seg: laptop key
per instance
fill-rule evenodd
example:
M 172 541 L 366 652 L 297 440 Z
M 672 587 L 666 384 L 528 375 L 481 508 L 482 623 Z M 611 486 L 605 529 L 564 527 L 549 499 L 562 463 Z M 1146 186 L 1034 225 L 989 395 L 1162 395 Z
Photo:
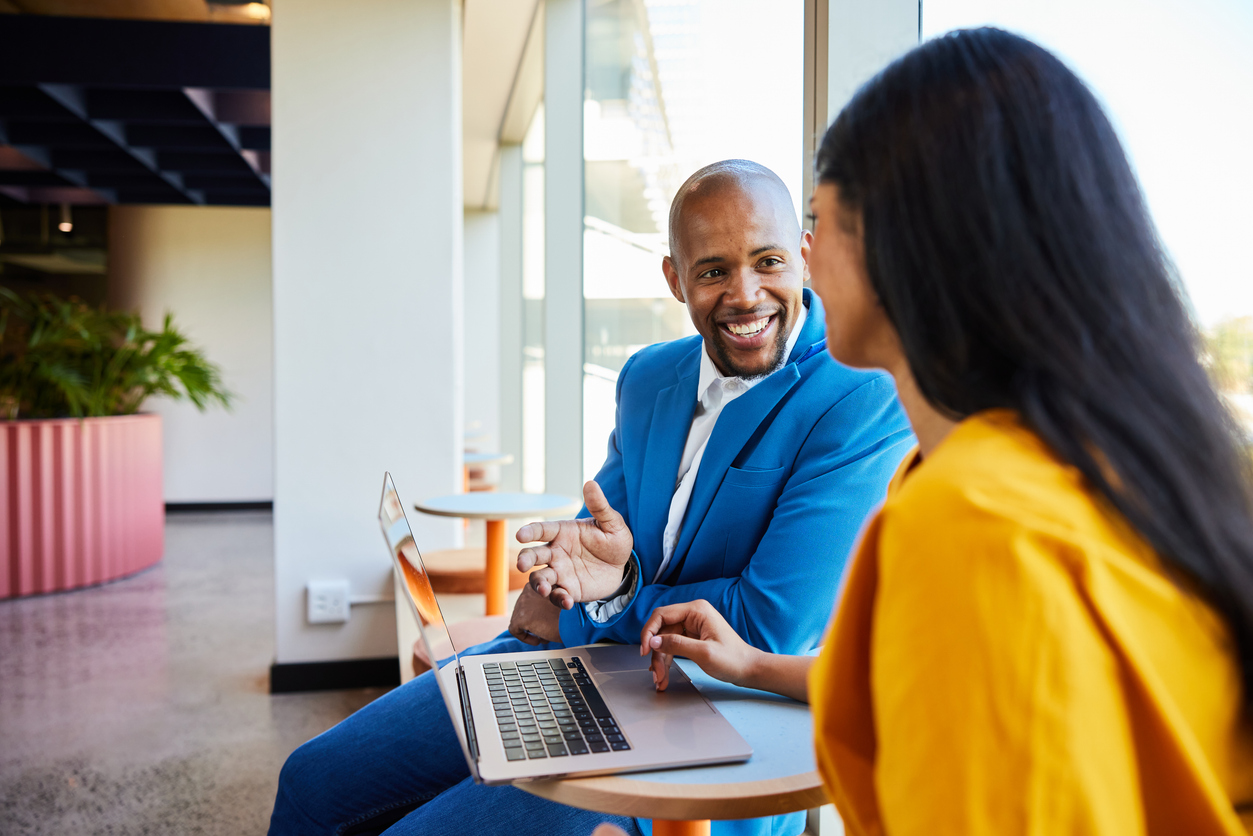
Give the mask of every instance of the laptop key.
M 526 759 L 526 753 L 521 749 L 506 749 L 505 752 L 507 761 L 520 761 Z
M 597 753 L 601 753 L 610 751 L 610 746 L 602 740 L 594 740 L 588 739 L 588 745 L 592 752 Z
M 587 745 L 580 740 L 570 740 L 566 742 L 569 750 L 572 755 L 579 755 L 589 753 L 589 749 Z
M 610 744 L 611 748 L 615 751 L 619 751 L 628 750 L 632 747 L 624 741 L 619 742 L 613 742 Z
M 548 745 L 548 754 L 552 757 L 566 756 L 569 754 L 564 744 Z

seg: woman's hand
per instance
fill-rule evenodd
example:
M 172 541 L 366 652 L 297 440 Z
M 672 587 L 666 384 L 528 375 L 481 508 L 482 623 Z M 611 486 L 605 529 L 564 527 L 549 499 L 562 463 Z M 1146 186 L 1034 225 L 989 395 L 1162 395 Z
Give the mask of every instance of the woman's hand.
M 673 657 L 679 655 L 691 659 L 713 678 L 741 685 L 750 677 L 755 663 L 764 654 L 743 641 L 716 609 L 704 599 L 691 602 L 661 607 L 655 610 L 641 631 L 641 655 L 652 652 L 651 668 L 657 691 L 664 691 L 668 685 L 670 663 Z

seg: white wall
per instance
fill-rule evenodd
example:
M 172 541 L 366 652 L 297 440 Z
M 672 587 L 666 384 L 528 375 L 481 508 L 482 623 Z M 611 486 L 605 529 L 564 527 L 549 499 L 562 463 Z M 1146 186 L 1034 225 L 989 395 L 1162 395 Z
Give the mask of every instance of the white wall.
M 312 579 L 347 579 L 355 596 L 391 596 L 390 561 L 375 519 L 383 473 L 390 469 L 403 498 L 413 500 L 460 489 L 462 433 L 462 214 L 460 4 L 455 0 L 274 0 L 272 30 L 273 221 L 275 356 L 275 541 L 277 662 L 286 663 L 389 656 L 398 653 L 392 604 L 354 606 L 346 624 L 308 625 L 305 621 L 305 586 Z M 423 548 L 456 546 L 461 523 L 409 514 Z
M 165 312 L 173 312 L 175 325 L 213 362 L 221 367 L 225 384 L 236 396 L 232 412 L 216 407 L 202 413 L 189 403 L 174 403 L 158 396 L 144 407 L 163 416 L 164 490 L 166 502 L 268 501 L 273 497 L 272 438 L 273 434 L 270 209 L 259 208 L 171 206 L 113 206 L 109 214 L 109 304 L 115 308 L 141 311 L 146 327 L 159 328 Z
M 501 449 L 501 237 L 500 216 L 498 212 L 466 211 L 464 218 L 465 264 L 464 269 L 465 307 L 464 311 L 465 357 L 465 420 L 483 433 L 484 439 L 479 448 L 495 452 Z M 493 481 L 497 481 L 495 469 L 492 470 Z M 517 470 L 518 464 L 506 466 Z

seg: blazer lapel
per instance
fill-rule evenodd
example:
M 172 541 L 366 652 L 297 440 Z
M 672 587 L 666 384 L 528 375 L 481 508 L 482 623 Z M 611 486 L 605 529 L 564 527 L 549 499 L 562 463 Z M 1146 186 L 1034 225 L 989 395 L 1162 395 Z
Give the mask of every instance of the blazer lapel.
M 703 456 L 672 560 L 674 567 L 684 558 L 708 510 L 728 468 L 762 422 L 780 400 L 801 378 L 795 363 L 790 363 L 726 406 L 716 422 Z
M 786 365 L 743 395 L 727 405 L 716 423 L 703 456 L 672 560 L 671 571 L 685 558 L 728 468 L 760 425 L 781 399 L 800 379 L 798 360 L 805 359 L 821 341 L 825 347 L 825 315 L 820 301 L 810 288 L 804 288 L 802 296 L 808 310 L 806 320 Z
M 648 532 L 655 537 L 649 542 L 636 544 L 636 552 L 642 561 L 645 580 L 650 583 L 663 557 L 662 540 L 680 464 L 696 405 L 696 387 L 699 376 L 701 344 L 680 361 L 676 369 L 678 380 L 672 386 L 661 389 L 658 393 L 648 436 L 641 481 L 641 495 L 639 499 L 639 525 L 635 527 L 635 532 Z

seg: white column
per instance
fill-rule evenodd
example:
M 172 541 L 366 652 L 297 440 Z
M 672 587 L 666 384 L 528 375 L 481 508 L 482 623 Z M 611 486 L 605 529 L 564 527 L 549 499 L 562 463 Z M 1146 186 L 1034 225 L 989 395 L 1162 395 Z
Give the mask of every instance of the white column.
M 500 415 L 501 363 L 501 217 L 498 211 L 465 210 L 464 247 L 465 251 L 464 296 L 469 303 L 465 307 L 465 421 L 483 434 L 482 450 L 495 452 L 500 449 L 501 429 Z M 492 481 L 498 480 L 500 467 L 491 467 L 489 477 Z
M 581 494 L 582 473 L 583 277 L 583 199 L 584 0 L 547 0 L 545 10 L 545 279 L 545 421 L 546 491 L 577 496 Z
M 353 606 L 349 623 L 314 625 L 305 622 L 306 584 L 312 580 L 348 580 L 354 599 L 391 598 L 391 564 L 375 518 L 384 470 L 390 470 L 406 501 L 455 491 L 460 487 L 463 432 L 462 349 L 462 213 L 460 3 L 456 0 L 274 0 L 272 25 L 275 422 L 275 545 L 277 662 L 286 663 L 394 656 L 397 652 L 394 611 L 390 602 Z M 423 549 L 456 546 L 461 524 L 408 513 Z
M 522 377 L 523 317 L 522 294 L 523 252 L 523 169 L 522 148 L 520 144 L 501 145 L 499 210 L 500 272 L 499 279 L 500 315 L 500 451 L 514 455 L 514 463 L 501 470 L 501 489 L 507 491 L 521 491 L 522 457 Z

